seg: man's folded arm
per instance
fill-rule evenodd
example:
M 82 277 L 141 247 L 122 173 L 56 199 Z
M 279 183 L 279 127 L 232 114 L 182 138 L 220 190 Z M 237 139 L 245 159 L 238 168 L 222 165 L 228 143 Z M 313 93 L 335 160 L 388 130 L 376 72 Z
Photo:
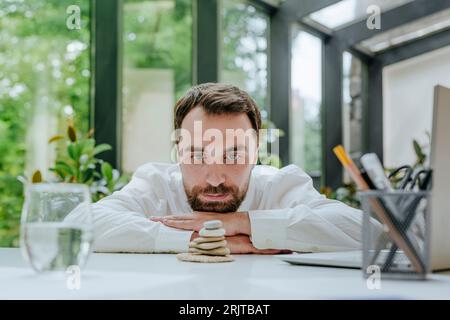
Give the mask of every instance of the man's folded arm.
M 149 215 L 161 214 L 160 203 L 157 198 L 152 196 L 153 193 L 145 186 L 145 182 L 140 177 L 133 177 L 132 181 L 121 190 L 91 205 L 91 209 L 93 218 L 94 244 L 94 250 L 98 252 L 147 252 L 151 253 L 166 252 L 187 252 L 192 231 L 188 231 L 180 230 L 168 227 L 159 222 L 153 222 L 148 219 Z M 70 216 L 70 220 L 76 222 L 80 222 L 86 219 L 83 213 L 74 211 Z
M 250 210 L 249 215 L 251 230 L 251 237 L 253 245 L 259 249 L 284 249 L 302 252 L 311 252 L 357 250 L 362 248 L 362 226 L 363 216 L 362 211 L 351 207 L 339 201 L 328 199 L 314 188 L 310 177 L 296 166 L 289 166 L 280 170 L 276 180 L 270 182 L 266 185 L 264 199 L 273 199 L 264 203 L 263 210 Z M 377 231 L 381 232 L 381 226 L 377 221 L 372 220 Z M 378 236 L 378 232 L 374 232 L 374 236 Z
M 253 245 L 258 249 L 284 249 L 301 252 L 341 251 L 348 250 L 356 250 L 361 248 L 361 233 L 362 215 L 361 211 L 351 208 L 343 204 L 337 202 L 326 204 L 319 208 L 312 208 L 306 205 L 299 205 L 292 208 L 283 209 L 261 210 L 249 211 L 249 216 L 251 228 L 251 237 Z
M 168 227 L 159 222 L 149 221 L 147 217 L 138 212 L 111 210 L 99 203 L 92 206 L 94 221 L 94 231 L 95 237 L 94 250 L 98 252 L 147 252 L 151 253 L 166 252 L 187 252 L 189 243 L 192 233 L 191 231 L 180 230 Z

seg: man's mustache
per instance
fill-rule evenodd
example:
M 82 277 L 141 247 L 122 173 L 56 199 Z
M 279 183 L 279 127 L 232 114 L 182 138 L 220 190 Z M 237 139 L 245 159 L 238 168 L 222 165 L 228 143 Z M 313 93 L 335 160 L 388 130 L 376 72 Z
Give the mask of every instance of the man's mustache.
M 237 192 L 237 187 L 228 187 L 224 185 L 220 184 L 222 185 L 215 186 L 211 186 L 211 185 L 204 188 L 196 187 L 193 188 L 193 193 L 196 194 L 225 194 L 229 193 L 233 194 Z
M 188 201 L 191 207 L 195 211 L 205 211 L 223 213 L 232 212 L 236 212 L 244 198 L 245 192 L 241 193 L 237 186 L 226 186 L 222 184 L 221 185 L 215 186 L 209 185 L 205 187 L 201 187 L 199 186 L 193 187 L 191 191 L 186 193 L 188 198 Z M 227 201 L 219 202 L 215 201 L 211 202 L 207 201 L 202 201 L 199 197 L 200 194 L 229 194 L 233 198 Z

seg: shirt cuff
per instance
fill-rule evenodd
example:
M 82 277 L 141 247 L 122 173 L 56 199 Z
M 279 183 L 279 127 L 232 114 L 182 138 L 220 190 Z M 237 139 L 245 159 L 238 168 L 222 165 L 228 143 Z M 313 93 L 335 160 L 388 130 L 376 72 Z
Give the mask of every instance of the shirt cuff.
M 188 252 L 190 240 L 192 235 L 194 231 L 189 231 L 181 230 L 165 226 L 162 223 L 159 227 L 159 231 L 155 241 L 155 245 L 154 248 L 156 252 L 173 253 Z
M 279 249 L 281 250 L 286 249 L 287 235 L 287 230 L 290 220 L 289 210 L 284 209 L 280 210 L 256 210 L 248 212 L 251 226 L 251 240 L 254 246 L 258 249 Z

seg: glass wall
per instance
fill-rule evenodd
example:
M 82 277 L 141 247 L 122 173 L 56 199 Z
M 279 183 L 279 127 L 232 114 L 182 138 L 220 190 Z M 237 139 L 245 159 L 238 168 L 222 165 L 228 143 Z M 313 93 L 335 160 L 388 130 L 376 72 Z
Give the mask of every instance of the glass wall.
M 0 2 L 0 194 L 0 246 L 17 246 L 23 188 L 17 177 L 25 172 L 28 177 L 37 169 L 41 170 L 45 178 L 49 177 L 48 167 L 52 164 L 55 152 L 54 146 L 48 144 L 49 138 L 65 129 L 68 120 L 74 123 L 78 129 L 86 132 L 89 125 L 90 41 L 90 0 L 11 0 Z
M 222 0 L 220 3 L 220 27 L 221 33 L 219 37 L 220 49 L 220 56 L 219 60 L 220 64 L 219 81 L 235 85 L 247 91 L 255 100 L 262 111 L 263 118 L 267 120 L 269 110 L 268 71 L 269 16 L 254 6 L 243 1 L 235 0 Z
M 173 126 L 173 107 L 177 99 L 192 83 L 192 0 L 152 0 L 142 1 L 124 0 L 123 7 L 123 113 L 122 169 L 127 172 L 133 172 L 138 166 L 148 162 L 171 162 L 170 154 L 172 146 L 170 138 Z
M 344 146 L 353 159 L 358 159 L 362 156 L 363 140 L 363 91 L 362 64 L 361 60 L 348 52 L 343 52 L 343 59 L 343 112 L 342 116 L 343 120 L 343 140 Z
M 301 167 L 307 172 L 315 177 L 320 176 L 321 170 L 321 160 L 322 156 L 321 145 L 321 114 L 322 92 L 322 43 L 320 39 L 305 31 L 295 28 L 292 34 L 291 69 L 291 94 L 290 117 L 290 158 L 291 162 Z

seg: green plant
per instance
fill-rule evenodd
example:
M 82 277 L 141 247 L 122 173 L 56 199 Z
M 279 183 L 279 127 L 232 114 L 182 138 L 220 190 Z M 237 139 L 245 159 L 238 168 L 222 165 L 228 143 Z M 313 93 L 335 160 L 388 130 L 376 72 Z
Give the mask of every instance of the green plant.
M 57 135 L 49 139 L 49 143 L 59 143 L 59 147 L 54 166 L 48 169 L 55 174 L 55 180 L 59 182 L 87 184 L 90 187 L 91 195 L 94 202 L 108 195 L 121 188 L 129 181 L 129 175 L 120 175 L 118 170 L 112 168 L 109 163 L 97 158 L 97 155 L 106 151 L 111 150 L 111 146 L 107 144 L 99 144 L 98 146 L 92 137 L 93 129 L 83 136 L 78 134 L 72 125 L 68 124 L 66 137 L 62 135 Z M 32 176 L 31 183 L 42 182 L 42 174 L 37 170 Z
M 428 131 L 424 132 L 428 139 L 428 143 L 423 145 L 419 144 L 419 142 L 415 139 L 413 139 L 413 143 L 412 141 L 414 151 L 416 156 L 416 160 L 413 166 L 415 168 L 419 166 L 423 167 L 424 166 L 427 159 L 427 154 L 425 150 L 425 149 L 431 145 L 431 135 Z
M 279 138 L 284 136 L 284 131 L 280 129 L 276 128 L 275 124 L 268 120 L 264 120 L 262 123 L 261 129 L 266 130 L 264 134 L 260 135 L 260 140 L 259 155 L 258 164 L 261 164 L 273 166 L 279 168 L 282 166 L 282 161 L 277 153 L 272 153 L 272 146 Z M 268 149 L 269 145 L 271 148 L 270 153 Z
M 329 187 L 321 187 L 320 193 L 324 194 L 327 198 L 337 200 L 342 202 L 352 207 L 360 209 L 361 204 L 359 200 L 356 195 L 357 191 L 356 185 L 352 182 L 353 183 L 345 184 L 335 190 Z
M 343 202 L 351 206 L 356 208 L 360 208 L 360 202 L 356 195 L 357 190 L 356 185 L 352 182 L 352 183 L 343 185 L 335 190 L 328 187 L 323 187 L 320 192 L 325 195 L 329 198 L 338 200 Z M 423 167 L 427 159 L 427 154 L 425 151 L 427 145 L 422 145 L 415 139 L 413 139 L 412 144 L 413 149 L 416 156 L 416 160 L 412 166 L 412 168 Z M 403 176 L 397 176 L 390 179 L 393 186 L 397 185 L 397 183 L 403 179 Z M 392 172 L 397 168 L 386 168 L 386 174 L 388 175 Z M 427 135 L 429 143 L 431 142 L 431 136 L 428 132 L 424 133 Z
M 16 177 L 24 174 L 27 154 L 27 137 L 33 136 L 31 123 L 34 117 L 44 110 L 55 116 L 58 127 L 63 116 L 62 110 L 66 106 L 73 106 L 73 115 L 83 130 L 87 132 L 89 113 L 90 27 L 90 0 L 75 1 L 80 8 L 83 27 L 79 30 L 69 30 L 65 27 L 66 21 L 65 8 L 74 3 L 70 0 L 45 0 L 15 1 L 0 1 L 0 28 L 1 32 L 0 51 L 0 247 L 17 247 L 19 243 L 19 228 L 21 211 L 23 203 L 23 185 Z
M 415 138 L 412 142 L 412 147 L 414 151 L 416 158 L 413 164 L 409 165 L 415 170 L 419 170 L 424 168 L 426 161 L 428 157 L 428 153 L 426 150 L 431 144 L 431 135 L 427 130 L 425 133 L 428 139 L 428 143 L 424 144 L 420 144 Z M 389 179 L 394 187 L 396 187 L 400 181 L 402 181 L 404 177 L 402 174 L 397 174 Z M 386 168 L 386 174 L 389 175 L 394 172 L 398 168 Z

